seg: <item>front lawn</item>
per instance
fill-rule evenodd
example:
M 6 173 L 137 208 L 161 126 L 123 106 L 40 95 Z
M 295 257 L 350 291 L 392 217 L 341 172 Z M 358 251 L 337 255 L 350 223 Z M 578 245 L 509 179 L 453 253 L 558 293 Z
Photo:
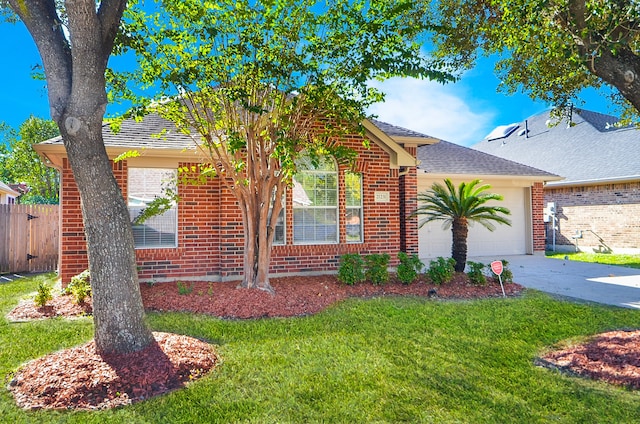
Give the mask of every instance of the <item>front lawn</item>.
M 184 389 L 158 398 L 114 410 L 90 412 L 58 411 L 21 411 L 6 388 L 0 388 L 0 421 L 14 423 L 46 422 L 103 423 L 287 422 L 420 422 L 455 423 L 542 422 L 640 422 L 640 394 L 600 383 L 566 376 L 532 365 L 537 353 L 565 340 L 578 340 L 582 337 L 618 328 L 640 328 L 640 313 L 636 310 L 562 302 L 532 290 L 520 298 L 467 301 L 440 301 L 417 298 L 350 299 L 311 317 L 234 321 L 183 313 L 149 313 L 148 320 L 154 330 L 184 334 L 216 343 L 223 362 L 216 371 Z M 0 374 L 3 378 L 24 362 L 56 350 L 84 343 L 92 337 L 92 321 L 86 318 L 71 321 L 59 319 L 26 323 L 8 323 L 4 317 L 24 294 L 35 291 L 41 276 L 0 285 Z
M 592 253 L 584 252 L 562 253 L 547 251 L 546 256 L 550 258 L 563 260 L 566 259 L 575 261 L 597 263 L 603 264 L 624 266 L 627 267 L 640 269 L 640 255 L 608 253 Z

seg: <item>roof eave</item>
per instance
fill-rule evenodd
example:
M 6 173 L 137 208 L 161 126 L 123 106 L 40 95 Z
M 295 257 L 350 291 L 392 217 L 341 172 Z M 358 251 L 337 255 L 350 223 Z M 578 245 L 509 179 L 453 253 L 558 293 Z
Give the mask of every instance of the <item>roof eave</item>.
M 471 178 L 475 179 L 486 180 L 516 181 L 521 182 L 540 182 L 557 181 L 563 179 L 563 177 L 551 175 L 547 176 L 535 175 L 515 175 L 493 174 L 458 174 L 449 172 L 445 173 L 431 173 L 423 170 L 419 170 L 418 175 L 437 179 L 443 179 L 447 178 L 452 179 L 467 179 Z
M 408 152 L 399 144 L 393 139 L 368 120 L 364 120 L 363 125 L 365 129 L 365 135 L 389 154 L 390 160 L 390 168 L 395 169 L 402 167 L 413 167 L 417 166 L 417 159 Z
M 546 185 L 551 188 L 560 187 L 581 186 L 600 185 L 616 183 L 640 182 L 640 175 L 632 175 L 630 176 L 604 178 L 584 180 L 567 181 L 553 182 Z
M 194 161 L 199 162 L 203 160 L 203 156 L 194 148 L 185 148 L 181 149 L 171 148 L 149 148 L 141 147 L 135 148 L 123 146 L 107 146 L 106 149 L 109 159 L 113 160 L 124 153 L 133 151 L 138 152 L 140 157 L 149 157 L 165 159 L 174 159 L 182 161 Z M 63 159 L 67 157 L 66 150 L 62 144 L 34 144 L 33 148 L 45 161 L 47 165 L 61 170 L 63 166 Z

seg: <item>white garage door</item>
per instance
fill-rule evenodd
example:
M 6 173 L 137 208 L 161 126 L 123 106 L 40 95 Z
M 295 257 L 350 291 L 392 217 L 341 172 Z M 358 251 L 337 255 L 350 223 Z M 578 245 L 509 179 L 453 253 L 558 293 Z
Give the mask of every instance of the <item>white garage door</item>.
M 527 254 L 527 245 L 529 238 L 527 234 L 529 226 L 527 224 L 528 219 L 526 195 L 529 190 L 519 187 L 499 187 L 492 184 L 490 192 L 502 194 L 505 200 L 496 204 L 506 207 L 512 212 L 509 218 L 513 222 L 511 226 L 496 224 L 496 229 L 492 232 L 477 223 L 472 224 L 469 229 L 468 242 L 468 256 L 493 256 L 523 254 Z M 452 236 L 450 228 L 445 230 L 442 227 L 442 222 L 432 222 L 423 226 L 419 231 L 419 255 L 421 259 L 427 259 L 439 257 L 451 257 Z M 427 190 L 432 183 L 419 184 L 419 193 Z

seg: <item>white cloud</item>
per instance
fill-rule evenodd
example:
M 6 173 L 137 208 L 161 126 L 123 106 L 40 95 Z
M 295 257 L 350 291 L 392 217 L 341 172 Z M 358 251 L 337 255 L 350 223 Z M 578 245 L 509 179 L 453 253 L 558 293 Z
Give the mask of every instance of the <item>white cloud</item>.
M 445 85 L 429 81 L 409 78 L 393 78 L 384 82 L 372 82 L 371 85 L 383 91 L 386 95 L 386 102 L 373 105 L 368 112 L 376 115 L 382 121 L 426 134 L 430 136 L 463 145 L 472 145 L 482 140 L 494 125 L 495 114 L 491 111 L 477 112 L 472 110 L 470 106 L 474 99 L 464 99 L 458 92 L 462 91 L 451 84 Z

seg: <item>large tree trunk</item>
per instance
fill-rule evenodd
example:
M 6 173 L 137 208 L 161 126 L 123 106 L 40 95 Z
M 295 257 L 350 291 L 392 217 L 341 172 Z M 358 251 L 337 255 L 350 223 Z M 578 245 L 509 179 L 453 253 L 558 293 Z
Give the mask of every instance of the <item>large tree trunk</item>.
M 462 217 L 460 218 L 454 218 L 452 225 L 452 258 L 456 261 L 455 268 L 455 272 L 464 272 L 465 266 L 466 266 L 467 250 L 468 223 L 466 218 Z
M 96 349 L 102 354 L 127 353 L 141 350 L 155 340 L 144 320 L 144 312 L 138 283 L 133 238 L 126 204 L 114 177 L 102 138 L 102 120 L 106 111 L 105 71 L 120 20 L 126 5 L 126 0 L 102 0 L 98 6 L 94 0 L 65 1 L 66 24 L 58 16 L 58 4 L 53 0 L 9 0 L 12 8 L 24 22 L 37 45 L 44 64 L 52 118 L 58 124 L 67 152 L 68 157 L 80 194 L 88 251 L 93 301 Z
M 64 133 L 64 139 L 69 159 L 80 194 L 87 244 L 91 279 L 96 348 L 99 353 L 126 353 L 142 350 L 153 341 L 153 337 L 144 320 L 144 311 L 138 281 L 133 237 L 127 208 L 122 194 L 113 174 L 111 166 L 102 141 L 101 130 L 101 119 L 87 124 L 76 134 Z

